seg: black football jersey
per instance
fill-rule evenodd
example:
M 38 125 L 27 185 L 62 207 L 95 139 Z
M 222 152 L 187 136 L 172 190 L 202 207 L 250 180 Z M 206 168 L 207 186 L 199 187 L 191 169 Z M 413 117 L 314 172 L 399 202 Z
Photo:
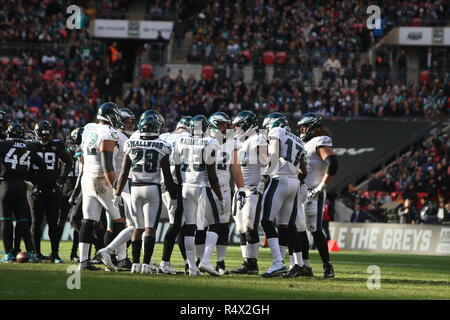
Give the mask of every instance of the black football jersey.
M 45 145 L 38 142 L 33 142 L 32 144 L 36 149 L 37 153 L 45 162 L 46 166 L 42 174 L 42 178 L 38 182 L 38 186 L 45 187 L 54 187 L 59 177 L 60 177 L 61 171 L 59 164 L 59 160 L 61 159 L 61 155 L 65 152 L 66 147 L 64 142 L 59 139 L 52 139 Z
M 0 157 L 2 166 L 2 170 L 1 176 L 6 179 L 11 178 L 15 178 L 28 179 L 33 171 L 32 167 L 37 168 L 33 170 L 43 170 L 45 166 L 44 163 L 37 153 L 35 147 L 29 143 L 19 139 L 11 139 L 11 140 L 0 141 Z
M 68 177 L 66 181 L 63 186 L 63 196 L 70 197 L 71 194 L 75 186 L 77 178 L 79 174 L 79 158 L 81 157 L 82 153 L 81 149 L 78 146 L 75 151 L 69 148 L 66 148 L 69 154 L 71 155 L 72 159 L 72 167 L 68 175 Z

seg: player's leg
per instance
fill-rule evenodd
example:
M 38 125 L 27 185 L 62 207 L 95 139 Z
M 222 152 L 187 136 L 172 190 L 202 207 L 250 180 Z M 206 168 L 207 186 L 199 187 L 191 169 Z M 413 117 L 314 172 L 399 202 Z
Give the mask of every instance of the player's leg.
M 13 210 L 12 205 L 12 194 L 8 190 L 10 186 L 10 181 L 3 181 L 0 185 L 0 233 L 2 236 L 3 244 L 5 253 L 4 257 L 0 261 L 1 262 L 12 262 L 14 259 L 12 252 L 13 248 L 13 229 L 12 214 Z
M 81 225 L 81 222 L 83 218 L 82 209 L 82 196 L 81 193 L 75 201 L 75 205 L 71 207 L 70 219 L 70 223 L 73 229 L 73 239 L 71 252 L 70 259 L 72 261 L 79 262 L 79 258 L 77 253 L 78 249 L 79 241 L 79 233 Z
M 189 275 L 196 276 L 200 274 L 198 269 L 195 263 L 195 238 L 197 218 L 196 216 L 198 207 L 197 200 L 200 195 L 198 190 L 202 191 L 201 188 L 196 188 L 188 186 L 182 186 L 183 215 L 185 220 L 184 233 L 184 240 L 186 253 L 186 257 L 188 261 L 189 269 Z
M 205 245 L 205 249 L 199 265 L 199 270 L 206 272 L 213 276 L 220 276 L 220 273 L 215 270 L 210 263 L 210 260 L 215 246 L 216 246 L 219 235 L 220 225 L 220 216 L 218 206 L 218 200 L 209 186 L 201 188 L 202 192 L 200 200 L 204 210 L 204 217 L 205 221 L 208 226 L 208 230 L 206 234 Z
M 57 233 L 58 243 L 62 242 L 61 241 L 62 236 L 66 223 L 68 215 L 69 217 L 70 210 L 69 197 L 63 195 L 59 198 L 61 199 L 60 206 L 59 215 L 57 223 Z
M 61 201 L 59 191 L 57 190 L 49 190 L 45 195 L 46 202 L 45 207 L 45 214 L 49 230 L 48 232 L 51 244 L 51 253 L 50 258 L 51 262 L 56 263 L 61 263 L 63 262 L 59 255 L 59 244 L 60 238 L 58 233 L 59 233 L 58 221 Z
M 282 259 L 279 244 L 278 233 L 274 221 L 283 204 L 286 190 L 284 183 L 284 179 L 278 178 L 271 178 L 268 186 L 264 192 L 262 202 L 262 215 L 261 224 L 266 234 L 267 239 L 273 258 L 273 263 L 267 272 L 263 274 L 263 277 L 269 277 L 281 275 L 286 269 L 282 262 Z
M 132 264 L 131 273 L 141 273 L 141 265 L 140 261 L 142 248 L 142 236 L 145 230 L 145 226 L 143 206 L 144 198 L 140 196 L 140 192 L 141 187 L 131 187 L 130 197 L 131 209 L 133 213 L 132 220 L 133 218 L 133 224 L 135 228 L 131 239 L 132 255 Z
M 207 233 L 207 228 L 205 228 L 201 230 L 200 231 L 197 225 L 197 230 L 195 236 L 195 247 L 197 259 L 196 260 L 196 265 L 198 266 L 203 255 L 204 254 L 206 237 Z
M 175 274 L 178 272 L 170 267 L 170 261 L 173 250 L 177 236 L 181 231 L 183 215 L 182 208 L 182 203 L 181 194 L 177 199 L 176 204 L 171 200 L 170 195 L 166 190 L 162 195 L 163 202 L 167 210 L 169 219 L 169 227 L 166 232 L 164 239 L 162 259 L 160 264 L 159 271 L 166 274 Z
M 16 219 L 16 230 L 19 237 L 24 240 L 26 250 L 27 250 L 30 263 L 31 262 L 38 262 L 33 251 L 33 246 L 30 229 L 31 223 L 31 215 L 29 205 L 27 199 L 27 188 L 25 182 L 21 181 L 18 181 L 17 186 L 17 190 L 14 192 L 16 199 L 14 202 L 14 212 Z
M 229 274 L 230 272 L 226 270 L 225 261 L 226 254 L 229 240 L 229 236 L 230 230 L 229 226 L 231 214 L 232 200 L 230 187 L 221 187 L 222 195 L 226 205 L 224 213 L 220 217 L 219 231 L 217 243 L 216 248 L 217 256 L 216 271 L 223 275 L 225 274 Z
M 42 195 L 42 191 L 38 190 L 34 190 L 31 196 L 31 213 L 32 219 L 31 232 L 34 252 L 38 260 L 42 260 L 43 256 L 42 257 L 41 251 L 42 223 L 43 223 L 45 200 Z
M 247 196 L 247 201 L 243 208 L 240 208 L 236 202 L 233 202 L 232 206 L 233 214 L 233 220 L 234 218 L 236 228 L 235 231 L 239 238 L 240 243 L 240 247 L 243 260 L 243 262 L 240 267 L 232 270 L 231 273 L 236 274 L 247 274 L 248 256 L 247 253 L 247 241 L 246 236 L 243 219 L 245 207 L 248 205 L 249 198 Z
M 153 254 L 155 243 L 155 235 L 162 209 L 161 188 L 159 185 L 149 185 L 151 186 L 141 187 L 145 189 L 146 197 L 145 195 L 146 200 L 143 206 L 145 226 L 145 232 L 143 238 L 143 243 L 144 255 L 142 267 L 142 273 L 155 273 L 159 270 L 151 264 L 151 259 Z

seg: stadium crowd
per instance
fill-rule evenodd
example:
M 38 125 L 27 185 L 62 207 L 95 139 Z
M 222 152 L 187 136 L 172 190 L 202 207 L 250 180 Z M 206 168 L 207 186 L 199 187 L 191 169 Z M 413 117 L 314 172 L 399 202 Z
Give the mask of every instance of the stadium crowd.
M 352 200 L 355 208 L 361 210 L 369 221 L 386 222 L 387 220 L 398 221 L 402 223 L 450 223 L 450 200 L 449 196 L 450 174 L 449 156 L 450 150 L 449 132 L 448 127 L 437 131 L 430 137 L 414 145 L 411 149 L 395 160 L 393 164 L 376 173 L 371 174 L 367 187 L 357 191 L 354 185 L 349 185 L 346 196 Z M 394 213 L 399 216 L 389 219 L 385 205 L 395 201 L 399 207 Z

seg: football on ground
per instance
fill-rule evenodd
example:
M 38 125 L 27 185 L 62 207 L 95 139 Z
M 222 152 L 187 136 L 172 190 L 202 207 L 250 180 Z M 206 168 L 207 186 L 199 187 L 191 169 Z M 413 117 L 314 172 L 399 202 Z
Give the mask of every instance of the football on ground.
M 319 255 L 313 250 L 310 258 L 314 272 L 314 278 L 262 278 L 261 274 L 267 270 L 271 263 L 271 254 L 269 248 L 261 248 L 259 262 L 260 276 L 229 275 L 213 278 L 208 275 L 193 278 L 185 275 L 167 275 L 157 274 L 149 275 L 131 274 L 127 272 L 81 272 L 80 277 L 80 290 L 69 290 L 68 284 L 77 264 L 69 262 L 70 242 L 62 242 L 60 252 L 65 264 L 53 264 L 46 261 L 42 263 L 8 263 L 0 264 L 0 296 L 4 299 L 147 299 L 155 300 L 174 299 L 194 299 L 255 300 L 276 299 L 274 300 L 304 299 L 450 299 L 450 257 L 374 253 L 342 251 L 331 255 L 336 275 L 335 279 L 324 279 Z M 239 267 L 241 263 L 240 247 L 232 245 L 228 250 L 226 262 L 227 270 Z M 178 270 L 184 270 L 184 262 L 175 247 L 172 264 Z M 156 244 L 153 261 L 159 264 L 162 251 L 162 244 Z M 43 241 L 42 252 L 47 253 L 50 249 L 49 241 Z M 0 244 L 0 252 L 4 248 Z M 375 265 L 380 269 L 371 267 Z

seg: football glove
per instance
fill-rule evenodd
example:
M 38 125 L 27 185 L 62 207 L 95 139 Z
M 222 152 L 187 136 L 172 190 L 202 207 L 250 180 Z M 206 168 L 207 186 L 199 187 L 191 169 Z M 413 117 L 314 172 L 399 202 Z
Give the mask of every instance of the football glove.
M 244 206 L 246 202 L 246 188 L 239 188 L 235 195 L 235 202 L 239 202 L 239 209 L 242 209 Z
M 308 193 L 307 197 L 310 198 L 314 198 L 316 194 L 323 191 L 327 186 L 327 184 L 322 182 L 319 185 L 313 189 L 311 189 Z
M 120 207 L 118 206 L 123 206 L 123 198 L 119 195 L 114 195 L 113 200 L 113 206 L 118 209 Z

